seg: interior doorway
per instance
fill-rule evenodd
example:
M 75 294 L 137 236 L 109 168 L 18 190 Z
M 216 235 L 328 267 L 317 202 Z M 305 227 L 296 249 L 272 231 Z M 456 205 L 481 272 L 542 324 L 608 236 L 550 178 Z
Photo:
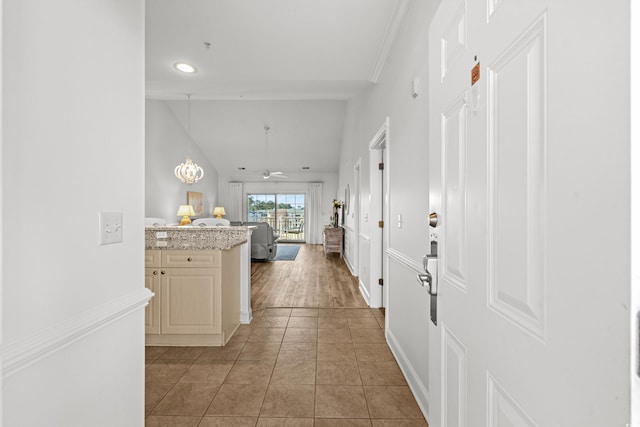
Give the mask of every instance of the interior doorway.
M 369 144 L 370 203 L 370 263 L 369 292 L 369 306 L 374 307 L 381 307 L 385 308 L 388 300 L 388 295 L 383 284 L 388 281 L 388 267 L 385 253 L 388 240 L 388 233 L 386 228 L 388 207 L 388 171 L 384 170 L 388 162 L 388 154 L 389 118 L 387 117 L 384 123 Z

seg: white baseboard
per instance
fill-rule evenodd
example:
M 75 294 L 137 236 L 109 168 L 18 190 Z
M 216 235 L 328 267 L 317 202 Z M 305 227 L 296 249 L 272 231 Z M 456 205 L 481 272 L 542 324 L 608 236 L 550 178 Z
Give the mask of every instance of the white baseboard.
M 370 300 L 369 293 L 364 284 L 361 280 L 358 280 L 359 284 L 359 289 L 368 306 L 370 305 Z
M 252 311 L 247 311 L 249 312 L 241 312 L 240 315 L 240 323 L 243 324 L 249 324 L 251 323 L 253 318 L 252 315 Z
M 343 259 L 349 270 L 352 275 L 355 276 L 354 271 L 349 258 L 345 255 L 344 257 L 343 255 Z
M 88 310 L 33 335 L 20 340 L 3 345 L 0 351 L 0 357 L 3 361 L 2 370 L 2 378 L 5 379 L 34 363 L 62 349 L 131 313 L 147 306 L 148 302 L 154 295 L 149 289 L 142 287 L 136 291 Z M 144 325 L 140 325 L 142 334 Z
M 417 402 L 425 418 L 428 419 L 429 413 L 429 392 L 421 380 L 393 334 L 389 329 L 386 329 L 386 336 L 388 344 Z

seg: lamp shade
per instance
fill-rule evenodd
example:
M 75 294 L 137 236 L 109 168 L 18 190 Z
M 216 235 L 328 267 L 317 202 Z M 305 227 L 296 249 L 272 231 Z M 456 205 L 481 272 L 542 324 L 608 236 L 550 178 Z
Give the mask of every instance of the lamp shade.
M 194 216 L 195 212 L 192 206 L 193 205 L 180 205 L 178 211 L 176 215 L 179 216 Z
M 215 207 L 212 213 L 217 218 L 222 218 L 222 216 L 226 215 L 226 213 L 224 207 Z
M 195 215 L 195 212 L 192 206 L 193 205 L 180 205 L 178 211 L 176 215 L 178 216 L 182 216 L 182 218 L 179 224 L 181 226 L 187 225 L 191 223 L 191 221 L 189 217 Z

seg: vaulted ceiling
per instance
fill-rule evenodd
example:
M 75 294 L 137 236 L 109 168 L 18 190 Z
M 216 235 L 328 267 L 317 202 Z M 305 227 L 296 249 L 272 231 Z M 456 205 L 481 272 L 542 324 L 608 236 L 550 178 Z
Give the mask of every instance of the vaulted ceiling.
M 376 82 L 412 0 L 148 0 L 146 6 L 146 90 L 148 98 L 166 100 L 178 118 L 186 124 L 187 108 L 186 94 L 191 94 L 191 136 L 222 174 L 233 179 L 260 179 L 259 172 L 266 168 L 293 173 L 302 172 L 302 167 L 309 167 L 311 172 L 337 172 L 347 100 Z M 176 62 L 186 62 L 196 67 L 196 73 L 184 74 L 173 68 Z M 271 127 L 267 136 L 264 130 L 264 124 Z

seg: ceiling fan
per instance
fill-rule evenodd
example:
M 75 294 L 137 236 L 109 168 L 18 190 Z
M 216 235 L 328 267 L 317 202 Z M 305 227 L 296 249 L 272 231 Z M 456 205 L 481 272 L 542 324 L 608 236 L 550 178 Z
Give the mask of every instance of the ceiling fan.
M 289 178 L 281 171 L 276 171 L 272 172 L 268 169 L 263 170 L 263 179 L 268 179 L 272 177 L 285 178 Z M 266 157 L 268 163 L 268 133 L 270 129 L 270 128 L 266 123 L 264 126 L 265 133 L 266 147 Z
M 268 179 L 272 177 L 287 178 L 289 177 L 283 174 L 283 172 L 279 171 L 272 172 L 267 169 L 265 169 L 263 173 L 263 179 Z

